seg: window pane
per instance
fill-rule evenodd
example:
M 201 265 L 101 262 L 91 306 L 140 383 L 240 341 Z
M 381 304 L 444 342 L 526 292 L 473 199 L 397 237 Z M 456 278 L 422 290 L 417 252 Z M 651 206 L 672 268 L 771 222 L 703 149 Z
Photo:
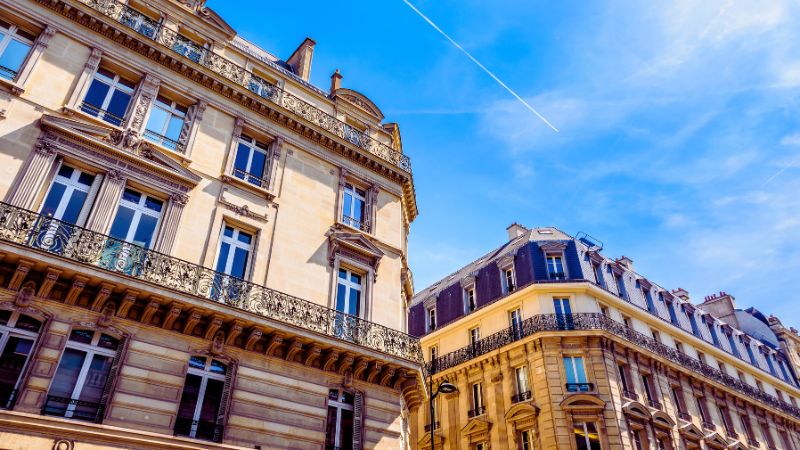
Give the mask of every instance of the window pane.
M 216 360 L 212 360 L 210 367 L 210 371 L 213 373 L 224 374 L 226 373 L 227 369 L 226 365 Z
M 360 222 L 362 221 L 364 209 L 364 203 L 362 200 L 358 199 L 354 199 L 353 218 Z
M 142 215 L 133 239 L 133 243 L 145 247 L 149 248 L 157 225 L 157 218 L 145 215 Z
M 234 258 L 232 266 L 230 275 L 240 278 L 244 278 L 247 267 L 249 256 L 249 251 L 240 248 L 236 248 L 234 254 Z
M 7 310 L 0 310 L 0 325 L 7 325 L 11 315 L 11 311 Z
M 570 357 L 564 357 L 564 362 L 566 378 L 566 383 L 576 383 L 575 374 L 575 368 L 573 363 L 573 359 Z
M 347 313 L 354 316 L 358 316 L 360 307 L 360 291 L 351 288 L 350 293 L 350 300 Z
M 120 91 L 115 91 L 110 100 L 107 110 L 113 117 L 105 116 L 105 120 L 115 125 L 119 125 L 126 112 L 131 99 L 131 95 Z
M 333 406 L 328 406 L 328 413 L 326 423 L 326 444 L 329 446 L 335 446 L 336 432 L 337 432 L 336 428 L 337 412 L 338 412 L 337 408 Z
M 71 332 L 69 339 L 70 341 L 88 344 L 90 344 L 94 336 L 94 332 L 89 330 L 84 330 L 76 329 Z
M 162 132 L 165 124 L 170 116 L 168 112 L 156 106 L 154 106 L 151 111 L 147 124 L 146 129 L 154 132 L 160 135 Z
M 79 175 L 78 179 L 78 183 L 83 185 L 88 188 L 92 184 L 94 180 L 94 176 L 90 174 L 84 172 Z
M 352 206 L 352 197 L 351 195 L 346 193 L 344 196 L 343 209 L 343 215 L 348 217 L 352 216 L 351 208 Z
M 2 55 L 0 55 L 0 66 L 9 69 L 14 72 L 18 72 L 28 53 L 31 46 L 28 44 L 17 41 L 12 39 L 6 48 Z
M 218 258 L 216 270 L 222 273 L 226 273 L 225 269 L 227 264 L 230 248 L 230 244 L 226 242 L 221 243 L 219 256 Z
M 134 211 L 128 207 L 120 206 L 113 222 L 109 233 L 111 237 L 121 240 L 126 240 L 132 222 Z
M 346 292 L 346 288 L 343 284 L 339 283 L 337 286 L 337 291 L 336 310 L 344 312 L 345 310 Z
M 345 450 L 353 450 L 353 411 L 343 410 L 341 412 L 341 428 L 340 449 Z
M 169 124 L 166 131 L 165 136 L 174 141 L 178 140 L 181 130 L 183 126 L 183 118 L 172 116 L 169 121 Z
M 186 418 L 193 419 L 201 382 L 201 377 L 193 374 L 187 374 L 185 383 L 178 412 L 178 418 Z M 190 367 L 191 365 L 191 359 L 190 361 Z
M 49 394 L 60 397 L 71 398 L 78 376 L 86 355 L 83 351 L 67 348 L 64 352 L 55 375 L 53 379 Z
M 201 370 L 205 368 L 206 360 L 204 357 L 192 356 L 189 361 L 189 366 L 193 368 L 200 369 L 202 369 Z
M 5 349 L 0 357 L 0 386 L 4 389 L 0 389 L 0 406 L 3 406 L 8 400 L 8 395 L 4 395 L 7 390 L 13 389 L 17 382 L 19 376 L 30 353 L 33 343 L 32 339 L 13 336 L 8 339 Z
M 586 375 L 582 357 L 577 357 L 573 359 L 575 365 L 576 379 L 578 383 L 586 383 Z
M 50 191 L 47 196 L 44 202 L 42 207 L 41 214 L 48 216 L 54 216 L 57 208 L 63 196 L 66 189 L 66 186 L 58 182 L 54 182 L 51 187 Z
M 89 114 L 96 115 L 98 110 L 102 109 L 102 105 L 109 90 L 109 86 L 95 78 L 87 91 L 84 101 L 85 103 L 94 107 L 95 108 L 84 108 L 83 110 Z
M 80 400 L 86 401 L 98 404 L 101 398 L 103 389 L 110 371 L 112 361 L 113 357 L 95 354 L 90 364 L 84 384 L 79 397 Z
M 266 160 L 266 155 L 263 153 L 257 151 L 253 153 L 252 161 L 251 162 L 250 173 L 258 177 L 263 177 Z
M 75 224 L 76 223 L 84 204 L 87 194 L 86 192 L 82 192 L 77 190 L 73 190 L 66 207 L 61 218 L 57 217 L 57 218 L 71 224 Z
M 217 416 L 222 398 L 222 394 L 224 386 L 224 382 L 220 380 L 216 380 L 208 379 L 199 420 L 205 422 L 216 423 Z
M 42 322 L 31 317 L 24 315 L 20 315 L 15 325 L 15 328 L 28 331 L 38 332 L 41 327 Z
M 137 192 L 130 189 L 125 189 L 123 193 L 122 198 L 123 200 L 128 201 L 132 203 L 138 204 L 141 198 L 141 194 Z
M 112 350 L 116 350 L 119 344 L 119 340 L 106 334 L 102 334 L 99 340 L 98 345 L 99 347 L 108 349 Z
M 149 209 L 156 212 L 161 212 L 163 205 L 163 201 L 160 200 L 149 196 L 147 196 L 145 200 L 145 208 Z
M 235 159 L 234 166 L 238 170 L 243 172 L 247 172 L 247 164 L 249 159 L 249 155 L 251 151 L 250 147 L 242 143 L 239 143 Z

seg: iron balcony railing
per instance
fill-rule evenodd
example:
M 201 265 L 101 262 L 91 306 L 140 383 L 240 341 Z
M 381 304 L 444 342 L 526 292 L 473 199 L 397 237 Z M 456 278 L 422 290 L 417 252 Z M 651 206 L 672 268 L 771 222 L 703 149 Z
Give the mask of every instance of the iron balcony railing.
M 420 340 L 400 331 L 334 310 L 318 304 L 228 275 L 164 254 L 4 203 L 0 202 L 0 240 L 55 255 L 62 258 L 100 268 L 182 293 L 221 303 L 271 319 L 349 342 L 414 362 L 423 362 Z
M 119 117 L 108 111 L 98 107 L 85 102 L 82 102 L 80 106 L 81 111 L 105 121 L 113 125 L 118 126 L 122 124 L 123 118 Z
M 594 390 L 594 385 L 591 383 L 566 383 L 565 386 L 567 392 L 590 392 Z
M 149 18 L 127 5 L 117 0 L 80 0 L 89 7 L 129 28 L 144 37 L 164 46 L 174 52 L 232 82 L 241 86 L 259 96 L 301 117 L 311 123 L 335 135 L 411 174 L 411 164 L 408 156 L 382 143 L 324 111 L 294 95 L 266 81 L 234 62 L 211 51 L 207 48 Z
M 217 443 L 222 442 L 223 432 L 224 426 L 212 421 L 195 420 L 190 417 L 177 417 L 175 423 L 174 432 L 175 436 L 183 436 Z
M 706 421 L 702 421 L 702 426 L 703 428 L 708 430 L 712 430 L 712 431 L 716 429 L 716 425 L 712 423 Z
M 104 405 L 100 403 L 92 402 L 52 395 L 48 395 L 41 411 L 41 415 L 46 415 L 57 416 L 100 423 L 102 422 L 104 411 Z
M 440 422 L 438 421 L 436 421 L 432 423 L 434 424 L 429 423 L 425 425 L 425 432 L 428 433 L 432 430 L 430 429 L 436 430 L 440 428 Z
M 531 391 L 525 391 L 514 395 L 512 395 L 511 400 L 512 403 L 518 403 L 524 401 L 529 400 L 533 397 Z
M 690 422 L 692 421 L 692 417 L 688 413 L 681 411 L 680 410 L 677 414 L 677 415 L 679 418 L 688 422 Z
M 503 347 L 514 342 L 540 332 L 561 331 L 566 332 L 594 330 L 610 333 L 630 343 L 667 359 L 680 366 L 693 371 L 701 377 L 718 382 L 761 402 L 800 419 L 800 408 L 756 388 L 705 363 L 691 357 L 654 339 L 600 313 L 580 313 L 568 315 L 544 314 L 533 316 L 523 321 L 521 327 L 510 327 L 455 351 L 440 356 L 433 362 L 426 365 L 427 370 L 435 369 L 434 373 L 446 370 Z
M 664 407 L 663 406 L 661 403 L 656 400 L 648 400 L 647 404 L 648 404 L 649 407 L 660 410 Z
M 480 406 L 476 408 L 468 411 L 468 417 L 471 418 L 480 416 L 486 413 L 486 409 L 485 406 Z
M 17 394 L 17 390 L 13 388 L 13 385 L 6 385 L 4 386 L 0 386 L 0 409 L 12 409 L 16 401 Z
M 635 401 L 639 400 L 638 394 L 636 392 L 627 390 L 623 390 L 622 392 L 622 396 L 627 399 Z
M 367 221 L 362 221 L 347 215 L 342 215 L 342 223 L 349 226 L 354 228 L 360 230 L 367 232 L 369 231 L 369 225 Z

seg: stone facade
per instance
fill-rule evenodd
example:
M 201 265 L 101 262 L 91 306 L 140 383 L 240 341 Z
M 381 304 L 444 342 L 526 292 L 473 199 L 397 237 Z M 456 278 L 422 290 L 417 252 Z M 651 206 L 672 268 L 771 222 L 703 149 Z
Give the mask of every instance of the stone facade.
M 245 40 L 202 1 L 10 0 L 0 8 L 4 52 L 13 67 L 0 67 L 0 345 L 4 388 L 0 388 L 0 447 L 20 449 L 171 448 L 408 449 L 408 422 L 421 401 L 419 340 L 406 334 L 405 310 L 414 290 L 407 262 L 407 234 L 417 212 L 410 162 L 403 152 L 398 125 L 382 123 L 384 114 L 364 94 L 341 87 L 341 73 L 334 74 L 329 93 L 308 83 L 315 42 L 307 38 L 285 62 Z
M 588 236 L 574 238 L 554 228 L 525 229 L 516 224 L 509 229 L 509 242 L 416 295 L 410 308 L 409 329 L 420 337 L 434 385 L 447 381 L 459 388 L 456 393 L 437 396 L 434 420 L 423 407 L 412 424 L 412 435 L 419 448 L 431 448 L 431 429 L 436 448 L 474 450 L 499 449 L 800 449 L 800 393 L 795 362 L 797 334 L 752 309 L 733 313 L 733 298 L 724 294 L 707 297 L 705 303 L 692 305 L 685 290 L 666 290 L 635 272 L 630 258 L 608 259 L 600 255 L 601 246 Z

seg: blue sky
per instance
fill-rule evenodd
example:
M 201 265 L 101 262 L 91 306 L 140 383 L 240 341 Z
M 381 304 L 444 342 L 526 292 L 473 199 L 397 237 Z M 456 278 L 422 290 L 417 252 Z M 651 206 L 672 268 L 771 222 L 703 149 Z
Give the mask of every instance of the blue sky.
M 418 290 L 504 242 L 506 226 L 515 221 L 527 226 L 556 226 L 573 234 L 583 230 L 603 241 L 607 257 L 630 256 L 639 272 L 665 287 L 687 289 L 695 302 L 720 289 L 734 294 L 740 307 L 755 306 L 795 326 L 800 308 L 794 289 L 800 270 L 800 33 L 800 6 L 789 1 L 757 2 L 633 2 L 418 0 L 414 4 L 556 125 L 561 133 L 551 131 L 399 0 L 323 2 L 227 2 L 213 0 L 208 3 L 245 37 L 286 59 L 306 35 L 317 41 L 311 81 L 327 90 L 330 74 L 338 67 L 344 75 L 343 86 L 363 92 L 380 106 L 389 121 L 400 122 L 405 151 L 411 156 L 421 215 L 411 228 L 410 260 Z

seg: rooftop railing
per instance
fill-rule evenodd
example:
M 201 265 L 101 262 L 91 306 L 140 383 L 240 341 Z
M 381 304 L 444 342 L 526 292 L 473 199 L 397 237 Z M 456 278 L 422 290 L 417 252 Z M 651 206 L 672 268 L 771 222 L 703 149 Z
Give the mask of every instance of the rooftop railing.
M 252 92 L 262 98 L 283 108 L 317 126 L 382 159 L 404 171 L 411 173 L 410 159 L 402 153 L 382 143 L 324 111 L 294 95 L 266 81 L 232 61 L 217 54 L 205 47 L 149 18 L 140 12 L 117 0 L 81 0 L 86 5 L 127 27 L 142 36 L 164 46 L 173 52 Z
M 329 336 L 414 362 L 422 362 L 422 353 L 419 340 L 405 333 L 287 294 L 195 264 L 96 232 L 47 217 L 31 211 L 0 202 L 0 240 L 55 255 L 62 258 L 100 268 L 185 294 L 220 303 L 310 331 Z
M 514 342 L 540 332 L 556 331 L 571 332 L 580 332 L 590 330 L 604 331 L 621 338 L 625 341 L 649 351 L 678 365 L 693 371 L 700 377 L 715 381 L 795 417 L 800 419 L 800 408 L 766 393 L 742 381 L 660 342 L 647 335 L 634 330 L 600 313 L 580 313 L 571 315 L 569 321 L 565 321 L 563 315 L 549 314 L 535 315 L 523 321 L 521 327 L 511 327 L 495 333 L 467 346 L 439 357 L 432 364 L 428 363 L 426 369 L 435 373 L 440 372 L 501 348 Z

